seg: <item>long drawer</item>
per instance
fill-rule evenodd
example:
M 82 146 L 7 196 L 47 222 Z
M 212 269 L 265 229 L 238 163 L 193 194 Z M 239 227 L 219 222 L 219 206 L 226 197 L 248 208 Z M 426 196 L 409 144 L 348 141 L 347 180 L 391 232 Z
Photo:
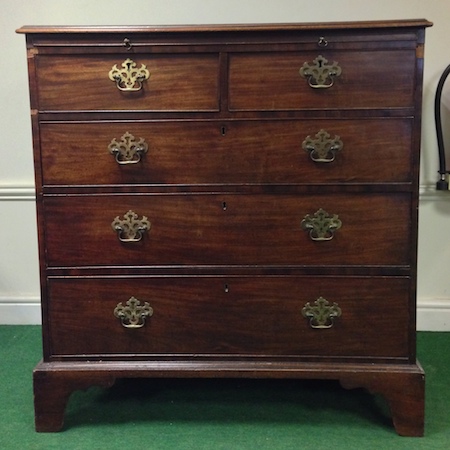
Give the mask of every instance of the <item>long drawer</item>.
M 93 55 L 73 56 L 49 56 L 41 55 L 36 58 L 37 78 L 37 86 L 39 109 L 44 111 L 93 110 L 203 111 L 216 111 L 219 107 L 219 55 L 214 53 L 191 55 L 133 55 L 129 58 L 123 54 L 98 56 Z M 122 77 L 118 88 L 114 76 Z
M 42 123 L 40 129 L 43 185 L 129 184 L 138 183 L 154 184 L 253 183 L 333 183 L 344 182 L 355 183 L 410 182 L 412 120 L 407 119 L 323 120 L 306 119 L 301 121 L 287 120 L 241 121 L 179 121 L 136 123 Z
M 407 338 L 408 322 L 408 278 L 321 277 L 270 276 L 266 277 L 173 277 L 48 279 L 48 322 L 52 356 L 119 357 L 124 354 L 138 358 L 143 354 L 200 355 L 228 354 L 253 356 L 276 355 L 331 357 L 343 356 L 356 357 L 403 357 L 408 354 Z
M 45 235 L 48 266 L 118 265 L 161 265 L 272 264 L 339 265 L 365 264 L 372 265 L 404 265 L 410 260 L 410 193 L 370 194 L 276 195 L 262 194 L 187 194 L 51 196 L 44 198 Z
M 411 75 L 415 70 L 415 49 L 401 50 L 357 52 L 321 49 L 313 52 L 262 52 L 231 54 L 229 58 L 229 109 L 234 110 L 267 110 L 332 109 L 361 108 L 410 107 L 414 105 L 414 91 L 415 79 Z M 309 67 L 309 72 L 317 74 L 317 80 L 301 76 L 300 71 L 305 64 Z M 336 76 L 327 76 L 336 72 Z

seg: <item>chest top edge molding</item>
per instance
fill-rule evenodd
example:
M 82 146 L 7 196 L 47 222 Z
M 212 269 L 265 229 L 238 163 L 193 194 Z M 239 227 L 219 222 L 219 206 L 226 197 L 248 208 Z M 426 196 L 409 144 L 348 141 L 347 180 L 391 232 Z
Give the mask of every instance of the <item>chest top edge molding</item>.
M 113 25 L 109 26 L 60 26 L 26 25 L 16 30 L 17 33 L 24 34 L 50 34 L 61 33 L 65 34 L 82 33 L 121 33 L 125 32 L 130 33 L 189 33 L 193 32 L 198 33 L 219 32 L 278 31 L 293 31 L 342 30 L 381 29 L 392 28 L 429 27 L 434 24 L 426 19 L 409 19 L 404 20 L 364 21 L 334 22 L 288 23 L 234 24 L 215 24 L 193 25 L 145 25 L 117 26 Z

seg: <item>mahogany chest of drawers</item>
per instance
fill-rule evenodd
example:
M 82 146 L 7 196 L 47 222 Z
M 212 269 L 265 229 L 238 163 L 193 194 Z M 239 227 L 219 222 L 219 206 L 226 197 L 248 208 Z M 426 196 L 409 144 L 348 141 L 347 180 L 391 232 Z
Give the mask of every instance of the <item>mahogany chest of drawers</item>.
M 257 377 L 338 379 L 345 388 L 363 387 L 386 396 L 398 434 L 422 435 L 424 416 L 424 375 L 415 355 L 415 297 L 418 185 L 424 30 L 430 23 L 424 20 L 386 22 L 180 27 L 24 27 L 28 52 L 42 286 L 43 360 L 34 371 L 36 430 L 53 432 L 62 428 L 65 405 L 72 391 L 94 385 L 110 386 L 120 377 Z

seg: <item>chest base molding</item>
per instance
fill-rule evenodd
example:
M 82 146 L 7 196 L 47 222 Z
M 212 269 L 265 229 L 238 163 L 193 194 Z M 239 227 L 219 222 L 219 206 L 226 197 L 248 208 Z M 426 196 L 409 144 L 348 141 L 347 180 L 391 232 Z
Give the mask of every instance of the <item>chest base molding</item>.
M 348 389 L 364 388 L 375 394 L 381 394 L 388 403 L 395 429 L 400 436 L 422 436 L 424 429 L 424 372 L 419 363 L 403 365 L 342 364 L 256 362 L 236 361 L 230 362 L 220 361 L 174 361 L 99 362 L 69 363 L 63 362 L 39 363 L 34 372 L 35 412 L 36 430 L 42 432 L 59 432 L 64 426 L 64 411 L 72 391 L 86 389 L 91 386 L 111 387 L 119 378 L 253 378 L 338 380 L 343 388 Z

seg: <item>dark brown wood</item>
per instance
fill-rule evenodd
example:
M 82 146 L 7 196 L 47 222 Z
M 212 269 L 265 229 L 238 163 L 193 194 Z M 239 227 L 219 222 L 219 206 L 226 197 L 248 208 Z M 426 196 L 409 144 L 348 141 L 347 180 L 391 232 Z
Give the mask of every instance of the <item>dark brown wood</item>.
M 424 433 L 424 421 L 425 413 L 424 402 L 425 398 L 424 381 L 424 371 L 418 363 L 417 368 L 407 373 L 401 371 L 397 372 L 393 371 L 386 372 L 381 375 L 369 376 L 360 372 L 342 376 L 340 380 L 341 385 L 348 389 L 361 388 L 367 388 L 370 392 L 381 394 L 388 402 L 390 408 L 395 429 L 400 436 L 408 436 L 421 437 Z
M 43 360 L 33 372 L 37 431 L 57 431 L 63 427 L 64 410 L 71 392 L 96 384 L 107 387 L 120 377 L 187 377 L 318 378 L 339 380 L 345 388 L 362 387 L 385 396 L 391 408 L 394 425 L 399 435 L 422 436 L 424 419 L 424 374 L 415 357 L 415 304 L 418 186 L 424 29 L 432 24 L 424 20 L 321 24 L 146 27 L 24 27 L 17 31 L 27 35 L 27 41 L 37 198 L 43 318 Z M 329 89 L 312 89 L 299 72 L 304 62 L 311 62 L 319 55 L 340 65 L 342 72 Z M 108 77 L 109 70 L 129 58 L 152 73 L 139 92 L 121 92 Z M 314 242 L 300 223 L 321 208 L 340 217 L 342 225 L 331 240 Z M 137 164 L 119 165 L 107 147 L 113 139 L 119 140 L 127 132 L 147 142 L 148 150 Z M 110 224 L 130 210 L 149 219 L 151 226 L 140 242 L 122 243 Z M 323 130 L 344 143 L 333 162 L 314 162 L 301 143 Z M 141 328 L 127 329 L 113 311 L 132 297 L 149 304 L 154 311 Z M 301 309 L 322 297 L 342 310 L 329 328 L 313 328 Z
M 264 265 L 287 265 L 304 264 L 327 265 L 360 265 L 364 264 L 397 265 L 408 264 L 410 235 L 409 200 L 410 194 L 386 194 L 284 195 L 223 194 L 185 194 L 115 195 L 112 199 L 99 195 L 65 197 L 55 196 L 45 198 L 47 262 L 49 266 L 140 265 L 215 265 L 219 264 Z M 310 240 L 309 232 L 300 228 L 303 218 L 316 212 L 321 208 L 331 215 L 338 215 L 342 225 L 331 240 L 323 242 Z M 139 242 L 121 243 L 111 226 L 116 216 L 123 217 L 131 208 L 139 217 L 146 216 L 152 225 Z
M 307 53 L 290 53 L 286 54 L 256 53 L 234 54 L 230 56 L 229 67 L 230 86 L 229 97 L 230 110 L 262 110 L 266 111 L 310 109 L 326 109 L 407 107 L 412 105 L 414 100 L 414 80 L 409 74 L 414 70 L 415 58 L 415 48 L 399 51 L 344 52 L 315 50 Z M 323 53 L 329 64 L 337 62 L 343 71 L 333 89 L 310 89 L 307 80 L 299 77 L 299 70 L 304 63 L 312 64 L 315 58 Z M 385 70 L 389 67 L 387 75 Z
M 389 403 L 396 431 L 403 436 L 422 436 L 424 432 L 424 372 L 419 364 L 381 366 L 372 364 L 357 363 L 349 364 L 330 363 L 326 365 L 306 362 L 301 363 L 293 362 L 287 363 L 258 361 L 254 362 L 221 359 L 206 361 L 197 360 L 145 362 L 94 362 L 73 364 L 59 362 L 38 364 L 34 372 L 35 396 L 39 401 L 35 402 L 36 408 L 36 431 L 61 431 L 64 419 L 63 409 L 72 391 L 85 388 L 91 385 L 112 386 L 117 378 L 165 377 L 244 378 L 334 379 L 338 380 L 345 389 L 364 388 L 383 395 Z
M 99 373 L 85 372 L 79 373 L 71 371 L 45 370 L 40 370 L 39 364 L 33 374 L 34 399 L 35 411 L 35 423 L 36 431 L 41 432 L 54 432 L 62 429 L 64 420 L 64 411 L 70 396 L 75 390 L 84 390 L 94 385 L 105 387 L 110 387 L 115 383 L 115 378 L 107 373 Z
M 327 30 L 350 30 L 354 29 L 359 30 L 363 29 L 372 30 L 390 28 L 395 29 L 399 28 L 420 27 L 429 27 L 433 24 L 425 19 L 408 19 L 403 20 L 366 21 L 344 22 L 299 23 L 268 24 L 198 25 L 157 25 L 137 26 L 133 25 L 121 26 L 99 26 L 95 27 L 96 34 L 109 33 L 163 33 L 182 32 L 195 33 L 210 32 L 214 33 L 223 32 L 229 33 L 234 31 L 240 33 L 248 31 L 258 32 L 265 31 L 275 32 L 284 31 L 301 31 L 316 30 L 320 31 Z M 92 33 L 94 27 L 90 26 L 44 26 L 24 26 L 17 30 L 18 33 L 31 34 L 40 34 L 44 33 L 53 34 Z
M 321 183 L 353 183 L 410 182 L 412 174 L 410 170 L 412 121 L 408 118 L 378 118 L 364 120 L 314 119 L 292 120 L 193 121 L 115 122 L 73 123 L 42 123 L 40 131 L 44 185 L 90 185 L 94 179 L 97 184 L 136 184 L 149 183 L 161 185 L 186 185 L 236 183 Z M 313 138 L 322 129 L 329 133 L 332 140 L 338 135 L 344 146 L 332 163 L 315 163 L 300 145 L 309 135 Z M 108 146 L 113 139 L 119 140 L 127 131 L 137 139 L 143 138 L 148 145 L 148 150 L 139 164 L 119 165 L 108 150 Z
M 218 111 L 218 68 L 219 58 L 218 54 L 201 53 L 197 55 L 149 55 L 136 57 L 132 55 L 118 55 L 99 58 L 90 56 L 69 57 L 36 56 L 36 63 L 39 74 L 38 80 L 39 110 L 127 110 L 176 111 Z M 143 63 L 151 74 L 140 91 L 124 93 L 118 89 L 115 82 L 110 80 L 108 75 L 115 64 L 120 69 L 122 63 L 131 56 L 139 69 Z
M 67 357 L 92 360 L 110 358 L 114 355 L 124 355 L 136 359 L 149 358 L 158 360 L 159 355 L 230 355 L 263 358 L 274 356 L 288 360 L 310 358 L 329 361 L 337 357 L 373 358 L 374 363 L 382 358 L 403 358 L 407 353 L 407 325 L 410 318 L 402 312 L 407 308 L 409 279 L 405 277 L 392 277 L 387 279 L 372 277 L 224 276 L 220 277 L 204 276 L 165 277 L 113 278 L 63 278 L 50 280 L 48 289 L 52 360 Z M 331 303 L 338 303 L 343 315 L 335 320 L 332 327 L 326 330 L 314 329 L 300 311 L 308 302 L 315 303 L 319 293 Z M 132 295 L 142 303 L 148 302 L 153 310 L 153 316 L 148 318 L 145 326 L 139 329 L 126 329 L 112 312 L 119 303 L 125 304 Z M 382 340 L 379 332 L 384 329 Z M 77 304 L 76 312 L 72 304 Z

